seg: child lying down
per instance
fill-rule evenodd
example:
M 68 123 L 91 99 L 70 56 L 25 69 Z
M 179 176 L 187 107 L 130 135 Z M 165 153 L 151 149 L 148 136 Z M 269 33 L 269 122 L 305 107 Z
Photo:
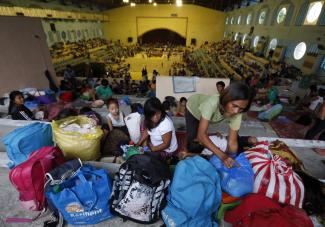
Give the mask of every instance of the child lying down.
M 238 150 L 237 155 L 245 151 L 247 148 L 252 146 L 257 143 L 257 139 L 256 137 L 246 136 L 238 136 Z M 205 148 L 200 154 L 195 151 L 195 147 L 192 148 L 187 150 L 185 150 L 181 151 L 178 155 L 179 159 L 183 159 L 190 156 L 201 155 L 209 156 L 213 155 L 212 151 L 208 150 L 210 149 Z M 209 136 L 210 140 L 218 147 L 219 147 L 221 151 L 226 152 L 227 148 L 227 137 L 223 136 L 222 135 L 218 133 L 217 135 L 213 135 Z

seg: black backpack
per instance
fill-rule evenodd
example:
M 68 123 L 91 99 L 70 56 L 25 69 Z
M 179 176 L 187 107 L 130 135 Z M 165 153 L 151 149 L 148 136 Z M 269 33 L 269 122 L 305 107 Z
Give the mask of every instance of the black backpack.
M 144 224 L 150 224 L 156 222 L 160 217 L 160 212 L 166 204 L 165 196 L 166 197 L 168 185 L 170 184 L 171 174 L 167 164 L 155 156 L 148 154 L 133 155 L 124 163 L 120 167 L 119 171 L 116 175 L 114 180 L 111 201 L 111 212 L 125 219 Z

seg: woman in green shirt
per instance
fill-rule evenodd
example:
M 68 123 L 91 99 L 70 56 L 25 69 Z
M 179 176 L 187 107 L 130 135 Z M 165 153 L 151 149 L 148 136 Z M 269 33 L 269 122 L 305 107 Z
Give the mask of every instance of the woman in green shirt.
M 226 166 L 230 168 L 234 165 L 235 161 L 226 154 L 235 154 L 238 150 L 238 143 L 237 139 L 242 119 L 242 113 L 248 111 L 251 101 L 251 95 L 252 93 L 249 87 L 245 84 L 236 82 L 231 84 L 220 94 L 211 95 L 197 94 L 190 96 L 187 103 L 185 117 L 186 119 L 188 150 L 192 152 L 200 152 L 205 148 L 210 150 L 221 159 Z M 210 139 L 208 135 L 208 127 L 210 123 L 217 123 L 222 121 L 226 119 L 229 123 L 230 129 L 228 137 L 228 147 L 226 153 L 222 152 Z

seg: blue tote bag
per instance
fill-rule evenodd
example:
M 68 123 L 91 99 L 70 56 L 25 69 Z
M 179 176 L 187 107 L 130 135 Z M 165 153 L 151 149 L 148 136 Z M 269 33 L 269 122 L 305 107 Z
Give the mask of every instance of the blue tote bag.
M 76 173 L 76 175 L 70 178 L 59 185 L 59 187 L 53 187 L 46 193 L 49 200 L 60 212 L 65 220 L 70 224 L 75 225 L 96 224 L 112 217 L 112 215 L 109 210 L 109 200 L 112 190 L 112 185 L 107 172 L 103 169 L 96 169 L 89 165 L 83 165 Z
M 210 162 L 215 167 L 219 174 L 221 178 L 221 187 L 223 191 L 234 197 L 240 197 L 253 192 L 254 178 L 254 173 L 250 163 L 247 159 L 244 153 L 242 153 L 235 158 L 236 162 L 241 166 L 239 167 L 234 165 L 232 168 L 227 168 L 219 158 L 215 155 L 211 157 Z

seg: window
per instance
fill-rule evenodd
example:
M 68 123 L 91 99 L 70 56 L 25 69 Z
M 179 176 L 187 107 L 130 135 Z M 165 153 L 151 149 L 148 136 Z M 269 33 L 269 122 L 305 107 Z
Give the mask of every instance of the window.
M 325 55 L 320 65 L 320 70 L 325 71 Z
M 238 24 L 242 23 L 241 22 L 241 16 L 242 15 L 238 16 L 237 23 Z
M 305 20 L 304 24 L 311 25 L 316 25 L 319 17 L 321 13 L 324 2 L 325 1 L 318 1 L 310 3 Z
M 231 24 L 235 23 L 234 22 L 234 17 L 232 17 L 231 20 Z
M 257 47 L 259 39 L 259 36 L 256 36 L 253 41 L 253 47 Z
M 259 16 L 259 21 L 258 19 L 259 24 L 264 24 L 266 17 L 266 11 L 265 10 L 261 12 Z
M 278 12 L 277 19 L 277 23 L 280 24 L 283 22 L 284 22 L 285 19 L 287 14 L 287 9 L 288 8 L 284 7 Z
M 247 15 L 246 23 L 247 25 L 251 24 L 252 18 L 252 13 L 251 13 Z
M 227 36 L 227 32 L 224 32 L 224 38 L 228 37 Z
M 236 42 L 238 35 L 238 33 L 235 33 L 234 39 Z
M 303 42 L 299 43 L 295 48 L 294 51 L 293 56 L 295 60 L 300 60 L 304 55 L 306 51 L 307 47 L 305 43 Z
M 243 37 L 242 42 L 242 44 L 245 44 L 245 41 L 247 37 L 247 35 L 246 33 Z
M 229 18 L 227 16 L 225 24 L 227 25 L 228 23 Z
M 277 45 L 277 38 L 276 40 L 275 38 L 271 40 L 269 44 L 269 49 L 275 50 Z

